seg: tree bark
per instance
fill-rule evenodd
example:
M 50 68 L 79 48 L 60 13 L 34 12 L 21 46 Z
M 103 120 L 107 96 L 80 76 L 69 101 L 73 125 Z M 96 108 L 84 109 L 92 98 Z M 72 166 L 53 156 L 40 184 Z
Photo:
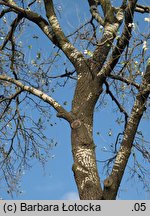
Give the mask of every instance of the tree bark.
M 74 122 L 72 122 L 71 127 L 72 150 L 74 162 L 73 166 L 73 170 L 80 197 L 80 199 L 89 200 L 97 200 L 101 199 L 102 195 L 102 189 L 100 185 L 100 181 L 96 163 L 95 146 L 93 139 L 93 113 L 95 105 L 97 101 L 102 90 L 102 85 L 97 79 L 93 79 L 93 77 L 89 68 L 85 63 L 81 69 L 82 73 L 79 72 L 77 87 L 76 88 L 74 98 L 72 105 L 72 113 L 74 117 Z

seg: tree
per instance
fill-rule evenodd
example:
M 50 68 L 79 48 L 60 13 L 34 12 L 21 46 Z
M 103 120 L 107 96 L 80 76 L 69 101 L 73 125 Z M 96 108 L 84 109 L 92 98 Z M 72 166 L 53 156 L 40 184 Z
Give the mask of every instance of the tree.
M 134 17 L 135 13 L 145 14 L 150 12 L 150 7 L 146 5 L 140 5 L 137 0 L 125 0 L 119 1 L 118 6 L 115 1 L 105 0 L 94 0 L 82 1 L 81 4 L 85 4 L 90 12 L 90 18 L 84 22 L 71 33 L 67 34 L 68 29 L 65 28 L 63 16 L 65 15 L 61 10 L 61 6 L 57 7 L 55 1 L 49 0 L 20 1 L 8 0 L 0 0 L 1 10 L 0 16 L 2 25 L 0 32 L 1 36 L 0 79 L 1 91 L 0 101 L 1 123 L 1 146 L 0 150 L 1 160 L 1 168 L 10 192 L 14 190 L 16 184 L 22 173 L 22 166 L 28 166 L 28 158 L 38 158 L 43 164 L 49 154 L 51 146 L 46 138 L 44 125 L 45 119 L 50 120 L 50 106 L 56 110 L 58 118 L 62 118 L 69 123 L 71 131 L 71 146 L 74 163 L 72 167 L 76 184 L 79 192 L 80 199 L 86 199 L 97 200 L 116 199 L 117 193 L 128 163 L 130 156 L 134 158 L 135 163 L 138 159 L 139 151 L 147 162 L 150 158 L 148 150 L 148 145 L 143 145 L 144 141 L 142 132 L 137 129 L 144 114 L 148 109 L 148 99 L 150 91 L 150 61 L 147 51 L 150 34 L 143 33 L 141 29 L 141 25 L 136 22 Z M 96 148 L 93 137 L 93 117 L 96 105 L 99 101 L 103 104 L 105 95 L 109 95 L 116 106 L 118 114 L 117 122 L 122 125 L 121 130 L 117 134 L 115 143 L 110 147 L 112 154 L 111 158 L 104 160 L 108 173 L 103 186 L 102 185 L 97 167 Z M 69 112 L 65 107 L 67 100 L 62 105 L 53 98 L 56 85 L 66 87 L 69 79 L 75 84 L 75 87 L 71 109 Z M 39 37 L 36 25 L 47 38 L 40 35 L 44 41 L 51 41 L 53 46 L 47 55 L 36 48 L 36 41 Z M 140 166 L 141 174 L 137 173 L 138 177 L 143 180 L 145 185 L 144 176 L 148 176 L 148 172 L 145 167 Z M 36 107 L 39 112 L 40 117 L 29 115 L 29 110 L 31 106 Z M 36 56 L 33 60 L 29 59 L 27 50 L 33 50 L 33 56 Z M 64 69 L 63 73 L 59 71 L 58 64 Z M 33 27 L 36 29 L 34 35 L 30 34 Z M 149 18 L 144 19 L 142 15 L 143 22 L 149 22 Z M 27 37 L 30 42 L 27 47 Z M 136 171 L 133 167 L 134 175 Z M 58 71 L 55 73 L 51 71 Z M 130 103 L 129 107 L 126 105 Z M 109 134 L 111 137 L 111 130 Z

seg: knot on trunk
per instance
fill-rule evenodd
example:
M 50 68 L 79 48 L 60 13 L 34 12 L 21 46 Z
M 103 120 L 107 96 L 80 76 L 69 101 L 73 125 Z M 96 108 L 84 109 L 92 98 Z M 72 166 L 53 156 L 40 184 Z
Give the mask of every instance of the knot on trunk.
M 104 180 L 104 187 L 108 189 L 109 188 L 112 186 L 113 182 L 113 179 L 110 175 L 108 178 Z
M 77 120 L 74 120 L 71 124 L 71 128 L 74 129 L 79 128 L 81 126 L 81 122 L 78 118 Z

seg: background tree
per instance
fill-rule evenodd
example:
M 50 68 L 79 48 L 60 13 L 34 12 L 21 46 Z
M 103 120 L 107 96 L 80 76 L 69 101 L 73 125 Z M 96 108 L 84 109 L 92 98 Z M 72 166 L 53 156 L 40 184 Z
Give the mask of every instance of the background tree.
M 135 13 L 150 13 L 149 5 L 142 5 L 136 0 L 123 0 L 118 2 L 107 0 L 91 0 L 80 2 L 88 8 L 89 20 L 82 21 L 78 27 L 73 23 L 75 29 L 73 32 L 65 25 L 69 23 L 61 6 L 58 7 L 56 2 L 51 0 L 18 1 L 8 0 L 0 0 L 1 14 L 0 12 L 1 24 L 0 37 L 1 35 L 0 78 L 1 91 L 0 100 L 0 127 L 1 141 L 0 139 L 1 177 L 6 181 L 9 193 L 13 193 L 24 169 L 30 166 L 29 160 L 36 158 L 43 164 L 50 156 L 50 148 L 57 144 L 46 135 L 45 128 L 51 117 L 51 107 L 56 110 L 58 118 L 62 118 L 69 123 L 71 131 L 71 144 L 74 163 L 72 168 L 79 193 L 80 199 L 116 199 L 117 193 L 130 157 L 131 155 L 135 166 L 131 168 L 132 174 L 137 174 L 148 190 L 147 180 L 149 175 L 146 163 L 150 161 L 149 148 L 149 142 L 145 142 L 141 131 L 137 130 L 142 117 L 147 112 L 149 104 L 148 99 L 150 91 L 150 63 L 147 49 L 150 33 L 142 32 L 141 25 L 136 22 Z M 93 139 L 93 117 L 96 107 L 104 106 L 106 94 L 110 96 L 117 108 L 117 122 L 121 125 L 114 143 L 109 145 L 110 155 L 105 160 L 101 161 L 102 156 L 97 153 L 98 160 L 96 156 L 96 146 Z M 58 103 L 53 97 L 56 87 L 67 88 L 70 79 L 74 88 L 74 94 L 71 100 L 71 107 L 67 106 L 69 95 Z M 105 162 L 104 165 L 107 169 L 107 175 L 105 181 L 101 182 L 97 166 L 98 162 Z M 37 43 L 39 36 L 43 38 L 44 43 L 49 40 L 53 46 L 48 50 L 46 45 Z M 138 165 L 139 153 L 144 157 L 145 163 Z M 30 115 L 31 110 L 36 108 L 39 113 L 35 115 Z M 142 17 L 142 22 L 150 23 L 149 17 Z M 35 35 L 30 31 L 35 27 Z M 110 128 L 109 136 L 113 135 Z M 37 27 L 47 38 L 42 35 Z M 140 167 L 138 172 L 136 166 Z

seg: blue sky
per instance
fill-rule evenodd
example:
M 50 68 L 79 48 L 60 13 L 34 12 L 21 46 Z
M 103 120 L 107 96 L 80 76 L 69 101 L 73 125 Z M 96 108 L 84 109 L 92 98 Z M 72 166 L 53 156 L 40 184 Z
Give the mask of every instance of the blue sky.
M 56 113 L 52 110 L 53 116 L 51 121 L 58 123 L 52 127 L 47 127 L 46 133 L 52 137 L 58 144 L 51 151 L 51 158 L 43 169 L 37 161 L 33 161 L 33 166 L 30 170 L 26 170 L 22 178 L 21 184 L 22 194 L 18 196 L 14 196 L 13 199 L 18 199 L 30 200 L 34 199 L 38 200 L 42 199 L 49 200 L 74 199 L 78 199 L 77 189 L 75 184 L 72 169 L 72 163 L 73 165 L 70 143 L 70 129 L 68 123 L 55 117 Z M 96 112 L 94 117 L 95 121 L 94 126 L 94 138 L 97 149 L 97 159 L 101 160 L 109 156 L 108 152 L 104 150 L 115 140 L 115 136 L 121 128 L 117 123 L 114 123 L 118 114 L 113 111 L 115 107 L 111 100 L 106 97 L 108 103 L 108 107 L 102 107 Z M 79 26 L 80 20 L 88 18 L 89 13 L 86 11 L 87 5 L 85 0 L 80 0 L 74 1 L 67 0 L 63 1 L 57 1 L 57 7 L 61 6 L 63 16 L 63 10 L 65 10 L 65 16 L 69 18 L 65 21 L 65 32 L 73 31 L 75 26 Z M 137 190 L 136 184 L 139 179 L 134 179 L 131 181 L 127 180 L 128 172 L 121 184 L 121 189 L 118 195 L 118 199 L 149 199 L 148 194 L 142 189 L 142 185 L 138 182 L 140 190 Z M 57 87 L 53 96 L 61 103 L 68 100 L 67 107 L 68 111 L 71 106 L 71 100 L 74 88 L 74 82 L 70 81 L 66 89 L 61 88 L 61 90 Z M 150 121 L 146 119 L 141 122 L 140 127 L 146 140 L 149 140 Z M 40 31 L 35 28 L 35 33 L 39 35 L 38 43 L 35 41 L 35 46 L 40 46 L 44 39 L 45 43 L 45 48 L 51 50 L 51 45 L 47 39 L 42 35 Z M 141 20 L 148 16 L 147 14 L 143 15 L 136 16 L 138 21 L 144 23 L 143 29 L 147 29 L 148 24 Z M 0 195 L 3 199 L 12 199 L 8 194 L 3 191 Z M 28 40 L 30 36 L 29 32 L 25 37 L 26 43 L 30 44 Z M 102 164 L 98 162 L 98 168 L 102 174 Z M 34 54 L 34 48 L 28 56 L 29 60 Z M 148 4 L 150 0 L 140 1 L 140 3 L 149 5 Z M 107 136 L 111 128 L 112 136 Z M 63 70 L 61 63 L 58 67 Z M 31 110 L 31 115 L 37 115 L 36 112 L 33 114 Z M 77 19 L 72 19 L 73 14 Z M 48 56 L 48 53 L 42 55 Z M 104 175 L 101 180 L 104 181 Z M 63 19 L 62 25 L 64 25 L 64 21 Z M 96 135 L 98 131 L 100 134 Z M 74 5 L 72 8 L 72 2 Z

